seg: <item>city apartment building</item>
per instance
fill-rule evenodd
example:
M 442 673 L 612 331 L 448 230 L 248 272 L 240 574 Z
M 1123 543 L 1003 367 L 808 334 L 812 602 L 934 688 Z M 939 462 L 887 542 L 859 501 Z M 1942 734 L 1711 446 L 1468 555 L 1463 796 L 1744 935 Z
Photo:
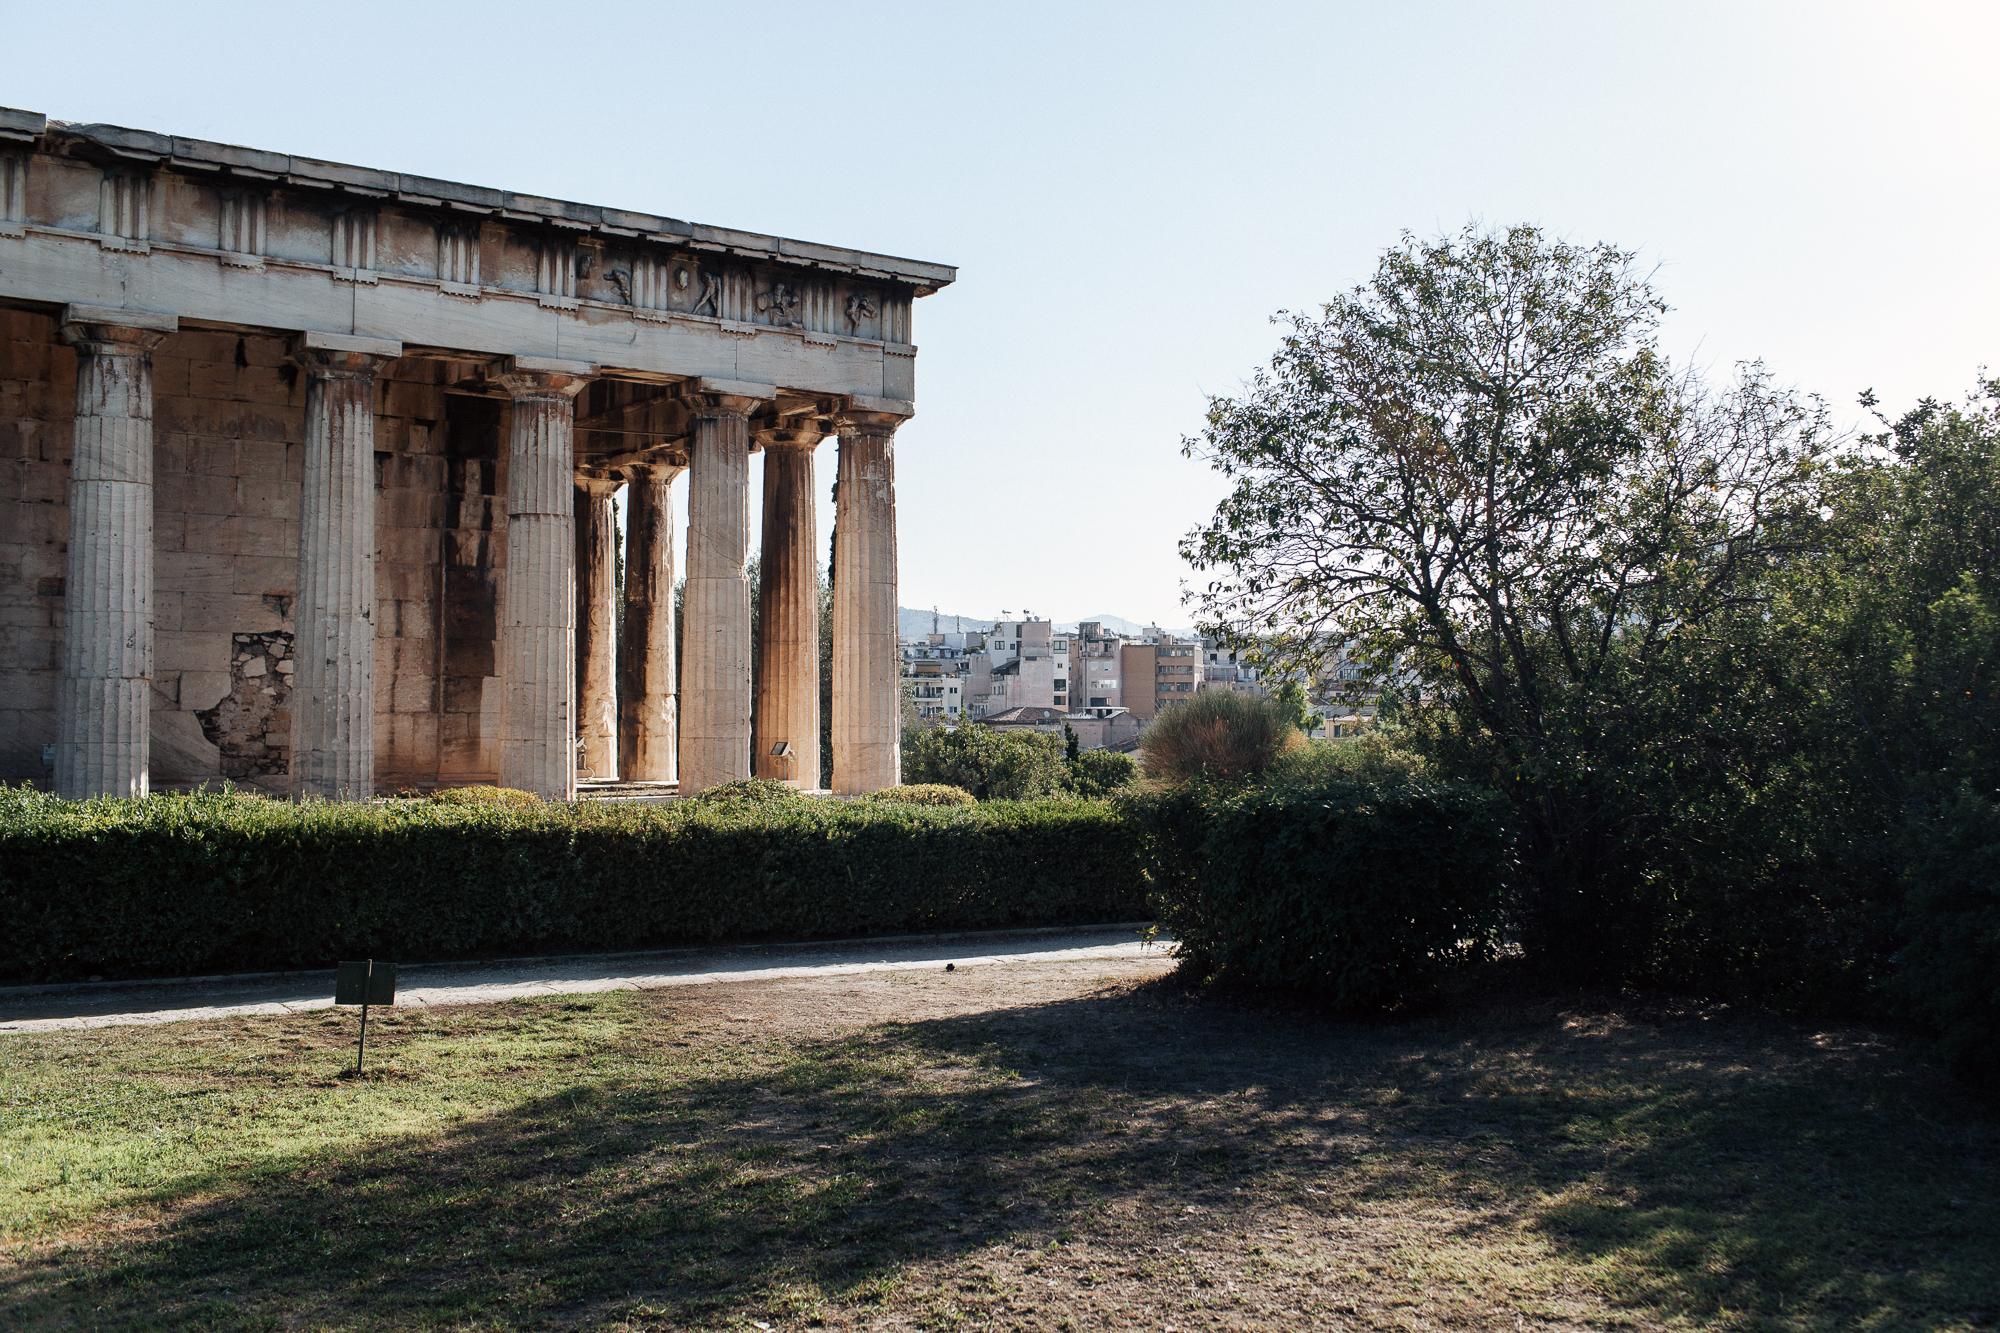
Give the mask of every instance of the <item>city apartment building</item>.
M 1073 705 L 1078 708 L 1124 707 L 1122 695 L 1123 665 L 1120 652 L 1123 641 L 1117 634 L 1106 632 L 1101 622 L 1088 621 L 1080 623 L 1069 644 Z
M 1063 708 L 1070 706 L 1069 636 L 1056 634 L 1053 623 L 1047 620 L 1019 619 L 998 622 L 985 637 L 984 652 L 972 655 L 966 704 L 972 717 L 977 718 L 1019 707 Z
M 1204 685 L 1203 643 L 1152 627 L 1134 638 L 1087 620 L 1067 633 L 1050 621 L 1024 617 L 999 621 L 985 632 L 935 633 L 903 643 L 904 674 L 921 718 L 949 721 L 962 719 L 1061 731 L 1066 722 L 1088 748 L 1118 747 L 1127 743 L 1164 708 L 1192 697 Z
M 925 720 L 957 722 L 966 716 L 966 693 L 972 669 L 973 653 L 983 651 L 984 636 L 977 633 L 933 633 L 920 640 L 902 642 L 903 677 L 915 702 L 917 715 Z

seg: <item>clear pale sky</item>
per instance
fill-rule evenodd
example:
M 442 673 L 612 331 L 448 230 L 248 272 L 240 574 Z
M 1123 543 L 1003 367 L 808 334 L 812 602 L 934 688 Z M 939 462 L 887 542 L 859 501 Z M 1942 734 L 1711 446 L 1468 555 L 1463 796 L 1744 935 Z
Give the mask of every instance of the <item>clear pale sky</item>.
M 1365 277 L 1396 234 L 1529 220 L 1572 238 L 1637 248 L 1670 303 L 1669 346 L 1719 373 L 1751 356 L 1842 409 L 1871 385 L 1896 409 L 1923 395 L 1961 395 L 2000 354 L 1999 5 L 1987 3 L 1405 3 L 1261 5 L 432 4 L 336 5 L 15 5 L 0 54 L 0 102 L 68 120 L 119 123 L 959 264 L 961 282 L 917 306 L 919 414 L 898 438 L 903 603 L 980 615 L 1027 609 L 1063 620 L 1100 611 L 1184 625 L 1176 539 L 1213 506 L 1217 484 L 1177 450 L 1211 393 L 1230 393 L 1274 348 L 1273 311 L 1313 306 Z

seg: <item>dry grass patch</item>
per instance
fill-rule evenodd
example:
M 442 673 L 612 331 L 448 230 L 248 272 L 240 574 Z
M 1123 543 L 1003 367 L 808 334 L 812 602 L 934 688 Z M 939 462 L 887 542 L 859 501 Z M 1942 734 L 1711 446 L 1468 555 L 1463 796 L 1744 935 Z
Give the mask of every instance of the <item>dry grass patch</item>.
M 1196 1000 L 1160 980 L 1158 962 L 1007 965 L 398 1012 L 370 1034 L 380 1073 L 359 1083 L 335 1076 L 351 1053 L 352 1016 L 320 1014 L 8 1039 L 0 1048 L 0 1325 L 31 1328 L 75 1325 L 805 1327 L 1987 1327 L 2000 1313 L 2000 1131 L 1881 1037 L 1699 1012 L 1529 1002 L 1452 1020 L 1344 1025 Z

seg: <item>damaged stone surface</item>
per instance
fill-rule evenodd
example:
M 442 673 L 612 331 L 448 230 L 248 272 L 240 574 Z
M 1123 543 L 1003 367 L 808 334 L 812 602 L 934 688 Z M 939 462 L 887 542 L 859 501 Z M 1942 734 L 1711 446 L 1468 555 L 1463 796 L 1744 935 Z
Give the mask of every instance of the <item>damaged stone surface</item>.
M 294 670 L 292 633 L 283 630 L 231 634 L 230 689 L 213 707 L 195 712 L 205 738 L 218 749 L 222 776 L 239 783 L 272 790 L 288 790 L 291 724 L 290 703 Z

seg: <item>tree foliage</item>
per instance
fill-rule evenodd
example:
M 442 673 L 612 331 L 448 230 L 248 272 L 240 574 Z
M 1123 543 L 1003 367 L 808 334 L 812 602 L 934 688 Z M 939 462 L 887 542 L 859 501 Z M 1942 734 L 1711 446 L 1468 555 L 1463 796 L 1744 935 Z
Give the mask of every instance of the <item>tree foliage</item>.
M 1211 578 L 1198 595 L 1206 626 L 1238 641 L 1263 640 L 1282 664 L 1315 670 L 1344 649 L 1393 691 L 1425 748 L 1455 772 L 1491 781 L 1513 801 L 1531 893 L 1524 933 L 1545 960 L 1589 970 L 1627 966 L 1630 942 L 1603 937 L 1606 911 L 1634 908 L 1636 772 L 1607 759 L 1630 736 L 1629 719 L 1670 708 L 1681 683 L 1728 658 L 1732 626 L 1761 615 L 1773 596 L 1768 577 L 1823 536 L 1819 511 L 1834 446 L 1822 406 L 1778 389 L 1754 366 L 1720 390 L 1673 372 L 1656 344 L 1663 304 L 1618 248 L 1573 245 L 1521 227 L 1422 241 L 1407 236 L 1384 256 L 1372 281 L 1310 315 L 1289 316 L 1278 354 L 1239 397 L 1214 400 L 1205 430 L 1185 448 L 1212 463 L 1232 486 L 1210 523 L 1187 537 L 1183 553 Z
M 1067 787 L 1074 794 L 1087 800 L 1112 796 L 1132 784 L 1137 776 L 1137 765 L 1130 755 L 1103 749 L 1087 750 L 1079 749 L 1067 757 Z
M 903 778 L 909 784 L 941 784 L 962 788 L 981 800 L 1030 799 L 1064 793 L 1067 776 L 1061 737 L 1033 732 L 1002 732 L 972 723 L 955 727 L 936 727 L 905 733 L 903 744 Z

